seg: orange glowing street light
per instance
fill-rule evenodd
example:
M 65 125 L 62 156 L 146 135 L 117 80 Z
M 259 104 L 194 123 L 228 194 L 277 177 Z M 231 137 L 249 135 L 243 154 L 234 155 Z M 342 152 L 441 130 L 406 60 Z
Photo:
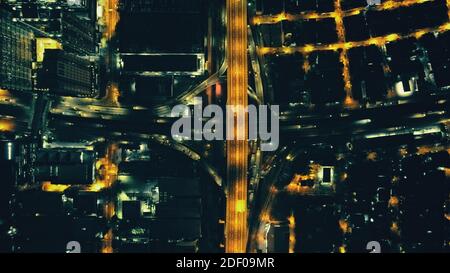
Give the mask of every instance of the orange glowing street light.
M 365 7 L 359 7 L 343 11 L 340 15 L 335 12 L 326 12 L 322 13 L 312 12 L 303 12 L 296 14 L 292 14 L 284 12 L 284 11 L 278 14 L 272 15 L 265 15 L 255 16 L 252 21 L 253 25 L 270 24 L 276 24 L 282 21 L 294 21 L 310 19 L 322 19 L 340 17 L 346 17 L 356 15 L 361 13 L 368 8 Z M 371 6 L 372 10 L 380 11 L 393 10 L 400 8 L 412 6 L 434 1 L 432 0 L 408 0 L 398 1 L 391 0 L 383 2 L 379 5 Z M 450 5 L 450 0 L 447 0 L 447 5 Z
M 242 253 L 246 251 L 248 233 L 247 218 L 248 214 L 247 209 L 247 188 L 248 144 L 246 140 L 239 140 L 238 135 L 243 135 L 247 136 L 247 120 L 244 126 L 239 126 L 238 122 L 234 122 L 235 139 L 227 141 L 227 190 L 226 225 L 225 232 L 226 242 L 225 246 L 228 253 Z M 228 24 L 227 35 L 228 81 L 227 92 L 228 100 L 227 105 L 234 106 L 247 107 L 248 102 L 247 93 L 248 82 L 247 49 L 247 0 L 227 0 L 227 12 Z

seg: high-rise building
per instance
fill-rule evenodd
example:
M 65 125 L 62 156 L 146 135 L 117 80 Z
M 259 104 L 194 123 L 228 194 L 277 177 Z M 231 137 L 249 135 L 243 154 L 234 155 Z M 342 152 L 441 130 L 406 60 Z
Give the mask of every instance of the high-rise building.
M 97 5 L 98 1 L 96 0 L 66 0 L 67 4 L 74 12 L 80 16 L 88 18 L 94 21 L 97 19 Z
M 270 253 L 288 253 L 289 249 L 289 237 L 290 235 L 288 223 L 275 223 L 269 225 L 266 236 L 267 244 L 267 251 Z
M 90 19 L 79 17 L 70 12 L 63 12 L 61 22 L 60 34 L 66 51 L 75 53 L 83 55 L 87 55 L 94 54 L 97 49 L 97 35 L 96 28 L 92 20 Z
M 37 151 L 36 155 L 35 170 L 35 176 L 37 181 L 44 182 L 49 181 L 55 184 L 91 184 L 94 180 L 95 176 L 94 173 L 94 164 L 96 159 L 96 155 L 94 152 L 81 150 L 67 149 L 63 150 L 49 149 L 42 149 Z
M 9 12 L 0 9 L 0 83 L 0 88 L 11 90 L 24 91 L 32 91 L 32 71 L 34 35 L 32 31 L 24 24 L 19 22 L 15 22 Z
M 204 42 L 206 34 L 208 20 L 202 13 L 204 9 L 204 0 L 185 1 L 181 0 L 160 0 L 156 1 L 150 0 L 122 0 L 120 7 L 120 20 L 117 27 L 117 36 L 123 72 L 122 84 L 121 88 L 123 97 L 131 97 L 140 104 L 151 104 L 164 102 L 171 97 L 176 96 L 184 91 L 190 86 L 185 84 L 193 78 L 205 75 L 205 47 Z
M 80 97 L 93 97 L 97 95 L 95 70 L 94 66 L 90 61 L 78 56 L 63 51 L 58 49 L 50 49 L 45 51 L 45 55 L 42 69 L 41 80 L 39 86 L 43 88 L 48 88 L 50 93 L 60 95 Z
M 121 19 L 118 26 L 120 45 L 120 52 L 153 52 L 166 53 L 170 52 L 175 53 L 203 53 L 204 48 L 203 45 L 204 41 L 202 33 L 206 28 L 206 18 L 201 14 L 203 6 L 203 0 L 193 0 L 189 1 L 179 0 L 172 1 L 162 0 L 157 1 L 149 0 L 122 0 L 120 14 Z
M 62 42 L 66 51 L 81 55 L 90 55 L 96 53 L 99 35 L 97 34 L 96 19 L 96 12 L 91 10 L 96 10 L 96 4 L 91 4 L 85 1 L 16 1 L 8 3 L 15 19 L 26 23 L 32 26 L 37 36 L 49 37 L 57 39 Z

